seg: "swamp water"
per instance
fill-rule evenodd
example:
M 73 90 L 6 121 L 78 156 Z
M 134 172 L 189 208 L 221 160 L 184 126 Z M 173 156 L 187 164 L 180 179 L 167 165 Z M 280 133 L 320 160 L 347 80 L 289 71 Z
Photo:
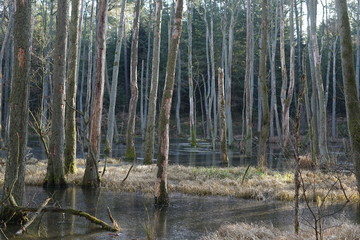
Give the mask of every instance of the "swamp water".
M 40 218 L 31 227 L 28 234 L 17 239 L 67 239 L 71 240 L 80 239 L 145 239 L 146 233 L 145 228 L 152 228 L 156 234 L 156 239 L 183 240 L 188 240 L 198 239 L 207 234 L 216 231 L 221 225 L 239 222 L 269 224 L 282 230 L 293 231 L 293 202 L 247 200 L 228 197 L 204 196 L 193 196 L 176 193 L 170 195 L 170 206 L 160 211 L 153 208 L 153 196 L 139 193 L 131 193 L 104 191 L 87 191 L 74 187 L 52 193 L 46 191 L 39 187 L 26 187 L 27 201 L 29 206 L 39 206 L 49 196 L 53 196 L 54 201 L 48 206 L 58 206 L 64 208 L 74 208 L 88 212 L 109 223 L 109 219 L 107 215 L 108 206 L 113 216 L 118 222 L 122 229 L 121 233 L 115 234 L 100 230 L 99 226 L 89 223 L 86 219 L 63 214 L 47 213 Z M 201 142 L 197 148 L 191 148 L 188 142 L 184 140 L 170 140 L 169 163 L 190 166 L 222 166 L 217 151 L 212 151 L 209 143 Z M 281 170 L 289 168 L 289 163 L 284 160 L 279 153 L 279 149 L 269 148 L 268 155 L 268 166 L 273 169 Z M 230 166 L 239 166 L 256 165 L 256 158 L 246 158 L 237 150 L 229 153 Z M 345 210 L 333 216 L 338 219 L 345 218 L 355 222 L 360 222 L 359 211 L 355 205 L 348 205 Z M 34 158 L 43 159 L 43 155 L 40 144 L 31 140 L 29 152 Z M 113 154 L 115 158 L 122 157 L 125 152 L 125 146 L 119 144 L 114 149 Z M 138 141 L 136 147 L 140 165 L 143 158 L 142 144 Z M 80 152 L 77 157 L 82 157 Z
M 193 196 L 175 193 L 170 195 L 171 203 L 167 209 L 155 210 L 153 206 L 153 197 L 138 193 L 121 193 L 106 191 L 90 191 L 75 187 L 51 193 L 39 187 L 27 187 L 27 201 L 29 206 L 38 206 L 49 196 L 53 196 L 54 201 L 48 205 L 66 208 L 74 208 L 88 212 L 109 223 L 109 219 L 107 215 L 108 206 L 113 216 L 118 222 L 123 231 L 118 234 L 102 231 L 97 225 L 89 223 L 85 218 L 56 213 L 46 213 L 41 218 L 41 223 L 34 221 L 27 234 L 16 239 L 67 239 L 71 240 L 84 239 L 146 239 L 145 226 L 151 227 L 156 234 L 156 239 L 183 240 L 198 239 L 203 236 L 218 229 L 221 225 L 238 222 L 271 224 L 282 230 L 292 231 L 293 215 L 293 207 L 291 202 L 244 200 L 228 197 Z M 344 217 L 356 222 L 357 208 L 350 204 L 344 211 L 333 217 L 339 218 Z

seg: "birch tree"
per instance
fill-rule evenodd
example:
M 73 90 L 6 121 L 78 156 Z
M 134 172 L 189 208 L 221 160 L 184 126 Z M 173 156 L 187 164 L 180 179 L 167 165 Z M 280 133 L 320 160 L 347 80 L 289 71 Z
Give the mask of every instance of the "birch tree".
M 173 28 L 168 54 L 166 69 L 165 85 L 160 110 L 159 123 L 159 127 L 158 131 L 159 135 L 159 147 L 157 165 L 157 173 L 155 185 L 155 204 L 158 206 L 166 206 L 169 204 L 169 200 L 167 186 L 167 176 L 169 145 L 169 126 L 170 112 L 171 108 L 175 74 L 177 53 L 178 51 L 182 27 L 183 0 L 177 0 L 176 4 Z
M 223 69 L 219 68 L 218 71 L 218 97 L 219 109 L 220 135 L 220 158 L 222 162 L 227 163 L 228 163 L 227 144 L 227 131 L 226 122 L 225 101 L 224 80 L 224 74 Z
M 98 23 L 97 31 L 96 56 L 96 71 L 92 101 L 91 116 L 90 124 L 89 143 L 89 151 L 88 155 L 86 159 L 86 165 L 82 185 L 87 188 L 95 188 L 99 187 L 100 183 L 100 178 L 98 168 L 98 162 L 100 146 L 101 126 L 103 99 L 104 90 L 105 72 L 106 41 L 107 27 L 107 22 L 108 0 L 99 0 L 97 21 Z

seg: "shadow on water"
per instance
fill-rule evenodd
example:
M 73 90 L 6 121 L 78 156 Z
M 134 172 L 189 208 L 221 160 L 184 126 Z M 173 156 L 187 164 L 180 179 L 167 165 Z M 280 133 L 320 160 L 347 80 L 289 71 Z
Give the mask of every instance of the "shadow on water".
M 153 196 L 136 193 L 124 193 L 104 191 L 90 191 L 75 187 L 55 192 L 50 192 L 38 187 L 27 187 L 27 200 L 29 206 L 38 206 L 49 196 L 53 196 L 54 200 L 49 205 L 59 206 L 63 208 L 75 208 L 88 212 L 105 221 L 110 222 L 107 216 L 106 208 L 109 207 L 113 216 L 119 223 L 124 232 L 117 234 L 101 231 L 98 226 L 90 223 L 82 218 L 64 214 L 54 213 L 47 213 L 41 216 L 41 223 L 35 222 L 31 227 L 28 234 L 18 239 L 28 239 L 32 236 L 42 239 L 142 239 L 146 236 L 145 226 L 151 226 L 155 233 L 157 239 L 182 239 L 197 239 L 206 234 L 214 231 L 224 224 L 239 222 L 264 223 L 271 224 L 279 229 L 292 231 L 293 213 L 292 203 L 273 201 L 261 201 L 245 200 L 228 197 L 220 197 L 192 196 L 181 194 L 171 194 L 171 204 L 167 209 L 156 210 L 153 206 Z M 343 215 L 352 220 L 359 219 L 360 214 L 357 207 L 353 205 L 349 205 Z

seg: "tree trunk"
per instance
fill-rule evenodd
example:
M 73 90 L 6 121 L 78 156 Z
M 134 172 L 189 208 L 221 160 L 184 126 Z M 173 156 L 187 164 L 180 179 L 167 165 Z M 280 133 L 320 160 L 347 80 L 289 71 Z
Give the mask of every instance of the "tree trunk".
M 165 85 L 162 100 L 160 111 L 159 123 L 159 127 L 158 131 L 159 135 L 159 147 L 157 165 L 158 166 L 157 177 L 155 185 L 155 204 L 158 206 L 167 206 L 169 202 L 167 186 L 167 172 L 168 164 L 169 142 L 169 123 L 174 83 L 176 65 L 176 61 L 182 29 L 182 22 L 183 0 L 177 0 L 176 5 L 176 10 L 174 18 L 174 23 L 172 35 L 170 43 L 167 61 Z
M 337 53 L 336 48 L 337 50 L 337 45 L 338 37 L 335 38 L 333 45 L 333 73 L 332 96 L 332 128 L 331 126 L 332 132 L 332 137 L 333 139 L 337 138 L 336 129 L 336 90 L 337 81 L 336 74 L 336 57 Z
M 11 87 L 10 120 L 8 153 L 2 197 L 6 204 L 22 206 L 23 204 L 25 188 L 24 177 L 25 179 L 25 160 L 27 141 L 28 112 L 29 100 L 30 67 L 31 55 L 31 1 L 15 0 L 16 8 L 14 15 L 14 58 L 14 63 L 12 71 L 13 75 L 13 79 Z M 7 221 L 9 216 L 5 216 L 4 208 L 2 208 L 1 219 Z
M 267 41 L 267 13 L 268 5 L 267 0 L 262 0 L 262 31 L 261 54 L 261 61 L 260 70 L 262 102 L 262 124 L 259 141 L 258 156 L 258 166 L 261 168 L 265 168 L 267 164 L 266 154 L 267 146 L 266 144 L 269 136 L 270 128 L 270 117 L 268 99 L 268 90 L 266 81 L 267 75 L 266 63 L 267 61 L 266 51 Z
M 78 32 L 80 20 L 79 15 L 80 0 L 73 0 L 71 8 L 72 9 L 71 16 L 69 35 L 69 43 L 68 76 L 66 90 L 65 122 L 65 173 L 75 173 L 76 169 L 76 103 L 76 91 L 78 71 L 78 44 L 79 32 Z
M 239 11 L 240 3 L 236 0 L 232 0 L 231 12 L 229 29 L 228 38 L 228 55 L 227 66 L 228 64 L 227 74 L 225 75 L 226 97 L 226 112 L 227 130 L 228 144 L 231 148 L 234 144 L 233 130 L 232 115 L 231 105 L 232 103 L 232 69 L 234 40 L 235 22 L 236 19 L 238 15 Z
M 51 122 L 51 132 L 49 148 L 49 156 L 47 170 L 47 174 L 44 183 L 44 187 L 61 187 L 66 186 L 66 183 L 64 175 L 64 141 L 65 131 L 64 126 L 65 104 L 65 89 L 66 67 L 67 38 L 68 24 L 68 10 L 69 8 L 67 0 L 58 0 L 58 7 L 56 19 L 56 33 L 54 62 L 53 87 L 52 117 Z
M 157 97 L 159 77 L 159 67 L 160 55 L 161 33 L 162 7 L 162 0 L 156 0 L 156 7 L 155 11 L 156 21 L 154 28 L 153 52 L 152 59 L 152 70 L 150 91 L 148 109 L 146 129 L 145 143 L 145 147 L 144 164 L 151 164 L 153 159 L 154 151 L 155 127 L 156 108 L 157 102 Z
M 360 0 L 358 0 L 357 3 L 357 16 L 356 25 L 357 23 L 356 30 L 356 68 L 356 78 L 355 78 L 358 94 L 359 97 L 360 93 L 360 83 L 359 85 L 360 77 L 360 11 Z
M 328 160 L 327 139 L 327 127 L 326 110 L 325 101 L 324 90 L 321 72 L 321 61 L 320 57 L 317 37 L 316 28 L 316 14 L 317 2 L 313 2 L 309 3 L 309 0 L 307 2 L 308 6 L 308 10 L 310 18 L 310 42 L 313 49 L 312 54 L 315 73 L 315 78 L 317 93 L 319 123 L 318 134 L 319 143 L 320 162 L 324 162 Z
M 106 41 L 107 26 L 107 22 L 108 0 L 100 0 L 98 7 L 98 15 L 97 19 L 98 25 L 97 31 L 96 58 L 96 71 L 93 94 L 91 112 L 90 128 L 89 141 L 89 150 L 88 155 L 86 159 L 86 166 L 84 175 L 83 180 L 83 186 L 89 188 L 95 188 L 99 187 L 100 183 L 100 178 L 98 168 L 98 162 L 100 146 L 101 126 L 103 99 L 104 88 L 105 72 Z
M 178 63 L 177 80 L 177 94 L 176 111 L 176 115 L 177 133 L 179 135 L 181 135 L 181 120 L 180 115 L 181 97 L 181 82 L 182 78 L 181 61 L 181 52 L 179 48 L 178 53 Z
M 251 74 L 251 68 L 250 64 L 251 60 L 251 46 L 252 42 L 251 35 L 252 30 L 251 11 L 251 0 L 247 0 L 247 4 L 246 31 L 246 62 L 245 85 L 246 107 L 246 125 L 245 148 L 245 152 L 246 156 L 251 157 L 252 155 L 252 140 L 253 136 L 252 129 L 252 123 L 251 100 L 251 77 L 250 72 Z
M 192 32 L 193 4 L 192 0 L 188 0 L 187 22 L 188 38 L 188 71 L 189 93 L 189 106 L 190 110 L 189 115 L 189 124 L 190 132 L 191 146 L 194 147 L 196 146 L 196 135 L 194 109 L 194 90 L 192 64 Z
M 94 0 L 92 0 L 91 5 L 90 23 L 89 28 L 90 29 L 89 36 L 88 57 L 87 82 L 86 86 L 87 86 L 86 98 L 84 114 L 83 121 L 85 123 L 84 136 L 86 139 L 86 143 L 84 144 L 88 145 L 89 124 L 90 114 L 91 108 L 90 110 L 91 102 L 92 83 L 92 79 L 93 59 L 93 26 L 94 4 Z
M 116 47 L 114 60 L 112 72 L 112 80 L 111 87 L 110 100 L 108 114 L 107 128 L 106 147 L 108 151 L 109 156 L 111 156 L 114 136 L 115 122 L 115 110 L 117 94 L 118 77 L 120 60 L 124 29 L 124 20 L 125 12 L 126 0 L 122 0 L 119 26 L 118 31 Z
M 359 193 L 360 191 L 360 138 L 359 134 L 360 128 L 360 104 L 358 99 L 358 95 L 356 87 L 356 83 L 354 65 L 353 58 L 352 41 L 346 0 L 336 0 L 336 6 L 338 17 L 339 28 L 341 48 L 342 72 L 343 79 L 346 108 L 348 128 L 350 138 L 351 146 L 351 156 L 354 162 L 355 166 L 355 173 L 357 180 L 357 185 Z
M 218 71 L 218 95 L 219 111 L 220 133 L 220 158 L 223 163 L 228 163 L 227 144 L 227 139 L 226 116 L 225 107 L 224 78 L 224 74 L 223 69 L 219 68 Z
M 214 37 L 214 16 L 213 11 L 210 11 L 210 23 L 209 40 L 210 52 L 211 72 L 211 100 L 209 104 L 210 105 L 212 105 L 213 120 L 212 137 L 212 145 L 214 151 L 215 149 L 215 142 L 217 137 L 218 125 L 217 110 L 216 97 L 216 93 L 215 72 L 215 58 Z M 212 2 L 211 0 L 210 4 L 214 4 L 213 0 Z
M 136 110 L 138 99 L 137 73 L 138 57 L 138 45 L 139 29 L 141 0 L 137 0 L 134 11 L 133 34 L 132 38 L 131 51 L 130 76 L 130 82 L 131 96 L 129 106 L 129 111 L 127 126 L 126 141 L 127 151 L 126 149 L 125 159 L 128 161 L 136 161 L 136 153 L 134 140 L 135 130 Z

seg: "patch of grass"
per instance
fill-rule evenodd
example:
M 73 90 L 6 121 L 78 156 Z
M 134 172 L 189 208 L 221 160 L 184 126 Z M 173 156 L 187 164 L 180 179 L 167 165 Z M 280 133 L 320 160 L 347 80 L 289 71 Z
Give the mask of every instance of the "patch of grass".
M 177 165 L 170 165 L 168 168 L 168 187 L 170 192 L 177 192 L 196 195 L 208 195 L 231 196 L 240 198 L 264 200 L 271 199 L 290 201 L 294 199 L 293 180 L 293 172 L 281 172 L 269 170 L 262 170 L 252 167 L 234 167 L 224 168 L 188 167 Z M 130 165 L 129 163 L 123 163 L 114 160 L 112 165 L 107 167 L 107 170 L 101 181 L 101 186 L 106 189 L 114 191 L 140 192 L 149 194 L 153 194 L 157 169 L 156 164 L 148 165 L 137 165 L 132 169 L 128 178 L 123 184 L 122 181 L 128 172 Z M 307 188 L 307 196 L 315 202 L 318 196 L 324 196 L 336 179 L 333 173 L 324 173 L 320 171 L 301 171 Z M 44 180 L 47 166 L 45 161 L 39 161 L 26 166 L 26 184 L 41 186 Z M 348 198 L 352 201 L 359 201 L 359 196 L 356 186 L 356 180 L 354 175 L 337 174 L 340 178 Z M 77 160 L 78 170 L 76 174 L 69 174 L 66 179 L 68 184 L 73 185 L 81 185 L 84 172 L 85 160 Z M 346 200 L 340 187 L 335 187 L 328 196 L 327 201 L 334 202 L 343 202 Z M 0 183 L 3 182 L 4 172 L 0 172 Z M 317 191 L 312 191 L 314 185 Z M 102 169 L 101 162 L 99 168 Z M 246 176 L 243 182 L 244 174 Z
M 230 224 L 221 226 L 217 231 L 201 238 L 201 240 L 301 240 L 314 239 L 313 230 L 309 228 L 303 227 L 300 232 L 299 236 L 295 235 L 292 233 L 280 230 L 270 225 L 252 224 L 254 223 L 237 223 L 235 224 Z M 329 223 L 326 230 L 324 230 L 324 239 L 345 239 L 352 240 L 359 239 L 360 233 L 360 226 L 342 221 L 342 222 L 334 220 L 334 221 Z

